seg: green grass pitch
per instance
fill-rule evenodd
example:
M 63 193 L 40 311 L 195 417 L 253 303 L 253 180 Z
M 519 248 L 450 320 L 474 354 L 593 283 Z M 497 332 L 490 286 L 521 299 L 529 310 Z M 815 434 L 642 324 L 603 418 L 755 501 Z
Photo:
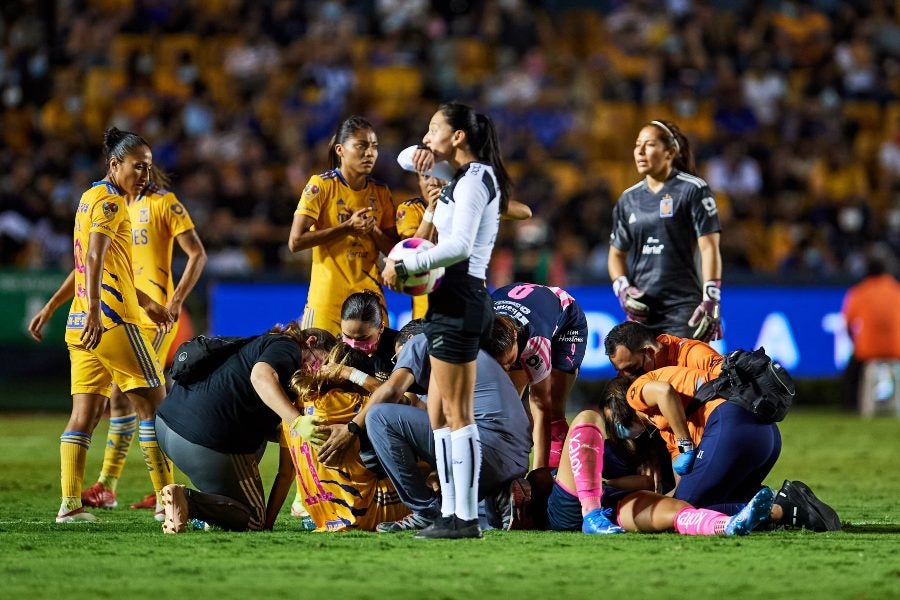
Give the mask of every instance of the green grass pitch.
M 671 534 L 592 537 L 573 533 L 521 532 L 487 532 L 484 540 L 415 540 L 408 534 L 384 535 L 369 533 L 319 534 L 302 532 L 285 507 L 273 533 L 192 532 L 181 536 L 164 536 L 149 512 L 126 508 L 150 487 L 137 447 L 133 447 L 119 489 L 120 509 L 95 512 L 103 519 L 97 524 L 57 525 L 52 521 L 58 506 L 59 480 L 58 440 L 66 415 L 0 414 L 0 598 L 219 598 L 465 598 L 469 599 L 570 598 L 669 598 L 734 600 L 740 598 L 838 598 L 855 599 L 900 598 L 900 420 L 886 418 L 867 421 L 838 412 L 797 410 L 781 426 L 784 443 L 782 456 L 766 483 L 777 489 L 784 478 L 801 479 L 837 509 L 846 525 L 842 532 L 818 534 L 802 531 L 760 533 L 744 538 L 698 538 Z M 106 423 L 96 430 L 87 468 L 87 484 L 94 482 L 101 460 Z M 273 457 L 267 455 L 261 467 L 268 484 L 274 469 Z

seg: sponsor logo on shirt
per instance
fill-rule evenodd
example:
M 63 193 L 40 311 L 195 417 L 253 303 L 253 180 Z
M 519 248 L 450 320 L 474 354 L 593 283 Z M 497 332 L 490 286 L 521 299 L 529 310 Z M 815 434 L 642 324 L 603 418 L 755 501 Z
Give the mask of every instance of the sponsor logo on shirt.
M 659 216 L 662 218 L 671 218 L 674 214 L 674 201 L 671 195 L 667 193 L 661 198 L 660 203 Z
M 83 329 L 85 324 L 87 314 L 86 312 L 70 313 L 67 320 L 66 329 Z
M 181 215 L 185 213 L 184 208 L 181 204 L 176 202 L 171 205 L 170 208 L 172 212 L 178 215 Z
M 664 244 L 660 243 L 659 239 L 649 235 L 646 242 L 643 246 L 642 250 L 642 254 L 647 255 L 657 255 L 661 254 L 664 249 Z

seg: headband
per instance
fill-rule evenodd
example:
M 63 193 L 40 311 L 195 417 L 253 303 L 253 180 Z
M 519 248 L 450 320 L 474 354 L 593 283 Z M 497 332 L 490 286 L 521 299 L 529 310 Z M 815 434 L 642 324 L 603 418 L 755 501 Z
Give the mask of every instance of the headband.
M 662 122 L 657 120 L 650 121 L 650 123 L 659 127 L 665 131 L 673 140 L 676 150 L 676 152 L 680 153 L 680 146 L 679 142 L 677 138 L 671 130 Z

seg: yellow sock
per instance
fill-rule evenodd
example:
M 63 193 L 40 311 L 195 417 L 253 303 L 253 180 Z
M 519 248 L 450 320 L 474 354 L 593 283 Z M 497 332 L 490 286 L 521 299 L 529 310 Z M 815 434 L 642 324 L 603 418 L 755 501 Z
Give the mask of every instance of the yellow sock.
M 173 474 L 171 463 L 159 447 L 156 435 L 154 420 L 140 421 L 139 444 L 148 469 L 153 487 L 159 502 L 159 494 L 164 486 L 174 483 Z
M 83 482 L 85 465 L 87 453 L 91 442 L 91 436 L 82 432 L 72 431 L 65 431 L 60 438 L 61 476 L 62 506 L 61 510 L 69 511 L 82 507 L 81 492 Z
M 115 491 L 124 466 L 128 451 L 137 427 L 137 417 L 135 413 L 121 417 L 111 418 L 106 444 L 103 464 L 98 481 L 108 489 Z

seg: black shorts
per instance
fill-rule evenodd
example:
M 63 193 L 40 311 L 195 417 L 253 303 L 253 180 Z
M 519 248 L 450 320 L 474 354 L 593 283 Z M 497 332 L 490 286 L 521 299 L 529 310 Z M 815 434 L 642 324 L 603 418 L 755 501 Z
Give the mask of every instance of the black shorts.
M 482 343 L 489 336 L 494 318 L 493 303 L 483 280 L 465 274 L 461 275 L 447 273 L 439 288 L 428 296 L 429 308 L 425 318 L 424 331 L 427 337 L 429 355 L 449 363 L 462 364 L 476 360 L 478 351 Z

